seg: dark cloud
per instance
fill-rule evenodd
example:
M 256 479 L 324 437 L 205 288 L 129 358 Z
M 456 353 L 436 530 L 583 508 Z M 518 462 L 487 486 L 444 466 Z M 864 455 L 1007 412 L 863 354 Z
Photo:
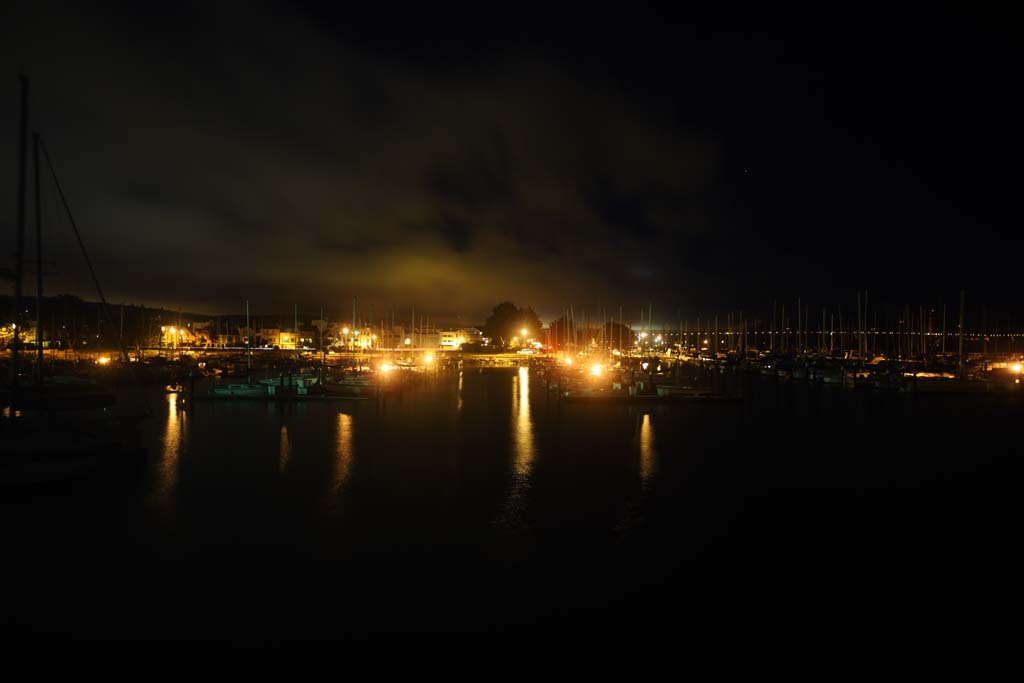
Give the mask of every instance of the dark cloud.
M 507 141 L 499 129 L 470 145 L 464 157 L 428 169 L 425 179 L 427 188 L 445 202 L 450 202 L 468 210 L 477 211 L 489 208 L 513 208 L 517 203 L 516 175 Z
M 486 311 L 491 299 L 510 298 L 550 309 L 562 298 L 605 289 L 610 271 L 654 222 L 644 205 L 648 186 L 662 184 L 669 191 L 715 170 L 714 144 L 690 138 L 664 118 L 650 117 L 611 85 L 578 82 L 564 65 L 532 50 L 507 50 L 499 62 L 471 68 L 418 69 L 351 46 L 300 15 L 276 8 L 270 14 L 219 5 L 208 14 L 185 9 L 156 17 L 61 13 L 54 19 L 61 28 L 46 39 L 38 14 L 26 13 L 36 40 L 18 42 L 33 77 L 35 120 L 64 162 L 61 171 L 84 227 L 109 268 L 103 275 L 114 298 L 149 295 L 169 304 L 181 299 L 205 309 L 226 305 L 258 287 L 269 306 L 284 307 L 293 299 L 312 305 L 318 297 L 376 290 L 381 302 L 412 302 L 476 316 Z M 72 62 L 54 58 L 71 48 L 80 56 Z M 556 291 L 545 285 L 553 271 L 560 275 Z M 54 245 L 61 261 L 73 254 Z M 57 36 L 71 43 L 56 51 Z M 699 165 L 681 157 L 699 155 Z
M 652 298 L 674 301 L 740 299 L 773 270 L 796 262 L 800 273 L 821 280 L 814 240 L 872 216 L 913 218 L 918 207 L 897 199 L 923 184 L 868 158 L 874 148 L 835 131 L 841 118 L 825 114 L 836 60 L 822 63 L 783 44 L 731 34 L 719 39 L 650 15 L 640 24 L 580 31 L 574 22 L 467 27 L 438 16 L 433 22 L 356 17 L 324 5 L 177 4 L 166 7 L 78 7 L 24 2 L 5 14 L 3 42 L 32 76 L 33 124 L 43 131 L 112 298 L 216 310 L 250 297 L 266 310 L 344 301 L 354 294 L 380 308 L 414 304 L 442 315 L 483 316 L 494 302 L 507 299 L 554 314 L 568 301 L 633 305 Z M 48 248 L 59 265 L 50 289 L 84 290 L 74 251 L 55 224 Z M 9 86 L 0 113 L 0 148 L 15 150 L 15 64 L 4 67 Z M 840 249 L 830 251 L 831 271 L 852 279 L 857 262 Z M 2 194 L 0 226 L 14 214 L 12 193 Z M 13 188 L 13 166 L 0 167 L 0 184 Z M 855 180 L 876 200 L 856 202 Z

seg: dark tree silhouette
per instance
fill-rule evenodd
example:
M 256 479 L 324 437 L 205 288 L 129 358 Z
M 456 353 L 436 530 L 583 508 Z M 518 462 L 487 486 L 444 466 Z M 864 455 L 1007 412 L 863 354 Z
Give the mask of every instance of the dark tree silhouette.
M 483 330 L 485 336 L 489 337 L 494 345 L 507 346 L 513 337 L 520 336 L 521 330 L 526 329 L 530 337 L 539 338 L 541 330 L 541 321 L 531 307 L 519 308 L 512 302 L 507 301 L 498 304 L 484 323 Z

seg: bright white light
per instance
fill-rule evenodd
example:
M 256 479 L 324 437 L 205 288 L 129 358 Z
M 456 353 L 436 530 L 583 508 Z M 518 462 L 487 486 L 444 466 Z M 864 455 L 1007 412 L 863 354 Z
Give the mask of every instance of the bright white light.
M 411 343 L 411 339 L 407 337 L 406 339 L 405 337 L 404 344 L 406 345 L 410 345 Z
M 602 372 L 603 372 L 603 368 L 601 364 L 594 364 L 590 370 L 590 374 L 594 376 L 601 376 Z
M 647 370 L 649 366 L 649 363 L 645 361 L 641 363 L 641 366 L 643 370 Z
M 426 354 L 424 358 L 425 363 L 428 364 L 432 363 L 434 357 L 430 354 Z

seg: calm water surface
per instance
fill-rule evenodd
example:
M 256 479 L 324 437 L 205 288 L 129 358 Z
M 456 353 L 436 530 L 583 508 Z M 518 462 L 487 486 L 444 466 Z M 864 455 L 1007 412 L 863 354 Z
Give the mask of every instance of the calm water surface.
M 525 369 L 475 371 L 436 378 L 379 402 L 197 403 L 183 407 L 161 392 L 148 395 L 157 415 L 144 426 L 149 459 L 144 471 L 115 480 L 85 481 L 10 496 L 3 502 L 8 584 L 24 587 L 6 613 L 9 630 L 51 636 L 155 638 L 227 638 L 241 642 L 428 632 L 535 634 L 568 631 L 589 641 L 644 648 L 658 642 L 706 647 L 733 639 L 770 640 L 782 631 L 814 639 L 862 628 L 897 637 L 896 622 L 942 632 L 956 620 L 985 618 L 979 600 L 1017 600 L 1016 519 L 1020 519 L 1019 402 L 1001 397 L 917 396 L 852 392 L 739 377 L 728 380 L 745 385 L 743 402 L 640 407 L 559 405 Z

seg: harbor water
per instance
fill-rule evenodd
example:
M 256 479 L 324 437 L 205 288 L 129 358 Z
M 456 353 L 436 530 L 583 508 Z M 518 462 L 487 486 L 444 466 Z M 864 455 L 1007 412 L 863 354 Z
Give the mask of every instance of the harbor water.
M 179 403 L 177 394 L 148 392 L 155 416 L 143 424 L 147 460 L 138 470 L 7 492 L 3 501 L 4 582 L 11 590 L 3 611 L 7 635 L 17 639 L 215 639 L 241 643 L 285 642 L 309 638 L 447 638 L 455 634 L 483 641 L 608 644 L 617 655 L 654 659 L 682 651 L 706 653 L 737 645 L 841 647 L 868 635 L 878 647 L 929 646 L 993 631 L 992 606 L 1019 600 L 1016 536 L 1021 513 L 1019 432 L 1021 404 L 1015 396 L 860 392 L 739 374 L 731 379 L 743 400 L 631 405 L 577 405 L 559 402 L 541 375 L 511 368 L 453 371 L 376 400 L 303 402 L 225 401 Z

